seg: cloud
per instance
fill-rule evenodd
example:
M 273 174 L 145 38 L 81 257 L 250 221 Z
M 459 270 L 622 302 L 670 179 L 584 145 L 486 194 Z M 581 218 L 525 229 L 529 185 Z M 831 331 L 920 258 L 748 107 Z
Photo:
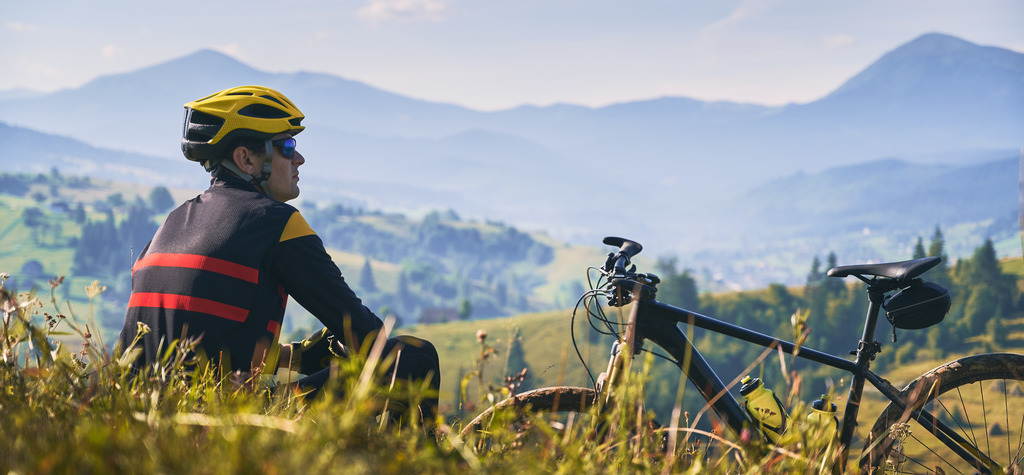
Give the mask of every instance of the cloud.
M 835 34 L 823 38 L 822 42 L 827 49 L 838 49 L 856 44 L 857 40 L 854 36 L 846 34 Z
M 704 29 L 704 33 L 724 29 L 742 23 L 747 20 L 761 15 L 765 12 L 772 10 L 775 6 L 775 2 L 768 0 L 742 0 L 735 8 L 731 10 L 728 16 L 710 25 Z
M 108 44 L 101 49 L 101 54 L 103 58 L 108 59 L 113 59 L 117 52 L 117 48 L 113 45 Z
M 38 27 L 35 25 L 23 23 L 15 21 L 9 21 L 4 24 L 6 29 L 10 31 L 21 32 L 30 32 L 38 30 Z
M 394 20 L 401 21 L 442 21 L 449 10 L 444 0 L 370 0 L 369 4 L 361 8 L 358 12 L 359 18 L 372 23 Z

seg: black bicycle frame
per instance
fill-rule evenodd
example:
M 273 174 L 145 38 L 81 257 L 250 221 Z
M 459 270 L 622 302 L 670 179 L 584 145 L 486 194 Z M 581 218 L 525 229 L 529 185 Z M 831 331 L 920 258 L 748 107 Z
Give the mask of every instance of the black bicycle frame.
M 693 312 L 652 300 L 639 301 L 637 317 L 637 346 L 646 339 L 663 348 L 675 359 L 675 364 L 683 371 L 709 404 L 718 417 L 738 435 L 745 425 L 756 426 L 734 397 L 730 395 L 725 385 L 677 324 L 684 323 L 768 348 L 779 348 L 786 353 L 853 374 L 851 386 L 845 409 L 839 438 L 845 461 L 853 436 L 865 381 L 869 382 L 888 399 L 903 410 L 907 409 L 898 398 L 898 390 L 869 369 L 870 363 L 879 349 L 874 339 L 875 328 L 884 292 L 868 288 L 870 303 L 861 340 L 856 351 L 856 359 L 852 361 L 806 347 L 797 348 L 795 344 Z M 966 449 L 972 445 L 922 408 L 912 411 L 911 416 L 952 450 L 983 472 L 989 472 L 988 466 L 999 466 L 982 453 L 973 454 Z

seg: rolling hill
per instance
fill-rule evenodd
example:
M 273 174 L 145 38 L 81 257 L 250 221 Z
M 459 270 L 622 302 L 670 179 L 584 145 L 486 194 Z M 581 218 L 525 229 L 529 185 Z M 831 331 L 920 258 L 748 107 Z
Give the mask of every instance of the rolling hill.
M 966 182 L 960 168 L 1004 160 L 1003 174 L 1024 138 L 1024 55 L 933 32 L 898 46 L 816 102 L 778 107 L 666 97 L 594 108 L 563 104 L 486 112 L 405 97 L 359 82 L 315 72 L 271 73 L 254 69 L 221 53 L 205 50 L 136 71 L 96 79 L 78 88 L 36 95 L 17 90 L 0 95 L 0 118 L 5 136 L 40 132 L 22 156 L 5 155 L 0 161 L 8 171 L 39 171 L 56 165 L 67 173 L 117 173 L 116 178 L 204 184 L 200 169 L 181 165 L 177 138 L 182 103 L 232 85 L 258 83 L 281 89 L 304 108 L 309 129 L 298 138 L 308 161 L 303 170 L 304 199 L 423 214 L 451 208 L 467 218 L 499 220 L 575 243 L 596 243 L 605 235 L 629 235 L 667 254 L 679 254 L 693 267 L 715 268 L 723 260 L 751 261 L 779 249 L 792 253 L 779 260 L 804 263 L 823 248 L 842 252 L 868 247 L 876 254 L 860 252 L 857 257 L 898 258 L 897 244 L 935 227 L 968 226 L 977 235 L 1016 209 L 1015 185 L 995 175 Z M 884 243 L 864 244 L 861 229 L 887 230 L 898 235 Z M 939 199 L 938 184 L 953 188 L 949 196 Z M 767 272 L 775 280 L 792 269 Z M 945 179 L 927 185 L 927 177 L 943 175 Z M 69 145 L 68 137 L 88 145 Z M 859 176 L 842 177 L 860 167 Z

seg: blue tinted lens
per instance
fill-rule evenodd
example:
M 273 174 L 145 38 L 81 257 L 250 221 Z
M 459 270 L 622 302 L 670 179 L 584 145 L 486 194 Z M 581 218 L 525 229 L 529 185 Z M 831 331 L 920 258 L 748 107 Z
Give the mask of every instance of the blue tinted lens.
M 296 140 L 293 138 L 288 138 L 288 139 L 272 141 L 272 144 L 277 147 L 280 147 L 282 151 L 282 155 L 289 159 L 293 159 L 296 147 Z

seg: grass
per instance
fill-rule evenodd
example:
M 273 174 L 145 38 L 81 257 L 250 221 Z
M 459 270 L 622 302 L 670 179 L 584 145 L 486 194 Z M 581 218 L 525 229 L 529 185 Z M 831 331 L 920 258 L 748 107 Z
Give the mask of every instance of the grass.
M 486 432 L 460 436 L 464 422 L 507 395 L 499 381 L 512 371 L 506 363 L 514 330 L 523 332 L 522 351 L 531 357 L 532 387 L 560 384 L 587 386 L 588 381 L 569 344 L 569 312 L 545 312 L 504 319 L 464 321 L 401 330 L 434 341 L 442 360 L 442 418 L 393 424 L 379 416 L 388 400 L 388 387 L 365 375 L 364 367 L 383 369 L 387 364 L 364 354 L 338 362 L 336 384 L 345 389 L 345 396 L 306 400 L 284 385 L 272 389 L 207 373 L 187 375 L 181 362 L 172 358 L 140 377 L 133 377 L 124 363 L 110 354 L 96 333 L 89 304 L 102 297 L 95 293 L 72 307 L 86 317 L 70 312 L 56 289 L 6 298 L 0 366 L 0 425 L 7 435 L 0 440 L 0 470 L 21 473 L 88 471 L 201 473 L 323 471 L 369 472 L 604 473 L 820 473 L 836 455 L 832 439 L 808 424 L 808 407 L 799 401 L 790 406 L 791 427 L 777 447 L 765 447 L 753 433 L 729 434 L 716 425 L 705 431 L 678 403 L 672 415 L 655 414 L 642 405 L 644 389 L 651 387 L 651 358 L 636 361 L 637 370 L 619 388 L 618 403 L 608 412 L 591 411 L 565 419 L 512 411 L 496 413 Z M 938 364 L 930 361 L 916 361 L 898 367 L 885 376 L 899 387 Z M 862 408 L 861 429 L 865 430 L 885 404 L 873 390 L 867 390 Z M 585 332 L 576 333 L 597 372 L 607 357 L 607 342 L 596 342 L 589 351 Z M 845 393 L 838 393 L 835 401 L 842 409 Z M 971 395 L 966 404 L 978 404 Z
M 363 354 L 337 362 L 335 383 L 344 389 L 344 395 L 307 400 L 285 385 L 265 388 L 257 378 L 245 379 L 199 370 L 188 374 L 182 361 L 170 352 L 160 363 L 133 376 L 125 360 L 108 352 L 90 319 L 63 312 L 55 288 L 52 293 L 3 295 L 4 317 L 0 347 L 0 424 L 6 431 L 0 442 L 0 469 L 8 473 L 121 472 L 222 473 L 254 472 L 273 473 L 302 472 L 392 473 L 409 471 L 435 473 L 610 472 L 744 472 L 760 465 L 788 471 L 809 471 L 820 462 L 811 451 L 802 455 L 791 450 L 768 452 L 755 440 L 730 441 L 716 434 L 692 432 L 684 422 L 663 428 L 647 424 L 654 416 L 639 405 L 646 371 L 635 372 L 620 388 L 618 403 L 607 413 L 590 412 L 568 429 L 559 431 L 549 418 L 529 416 L 530 426 L 539 436 L 536 444 L 521 445 L 521 433 L 500 422 L 521 417 L 514 412 L 500 413 L 488 433 L 459 436 L 462 421 L 443 419 L 394 423 L 382 414 L 392 391 L 379 382 L 388 361 Z M 676 428 L 673 433 L 692 435 L 675 437 L 677 450 L 666 453 L 662 447 L 665 431 Z M 476 353 L 464 356 L 471 366 L 480 358 L 487 339 L 480 339 Z M 500 442 L 481 446 L 481 436 Z M 552 316 L 541 314 L 528 317 L 543 320 Z M 423 393 L 411 388 L 413 399 Z M 100 288 L 89 293 L 96 299 Z

